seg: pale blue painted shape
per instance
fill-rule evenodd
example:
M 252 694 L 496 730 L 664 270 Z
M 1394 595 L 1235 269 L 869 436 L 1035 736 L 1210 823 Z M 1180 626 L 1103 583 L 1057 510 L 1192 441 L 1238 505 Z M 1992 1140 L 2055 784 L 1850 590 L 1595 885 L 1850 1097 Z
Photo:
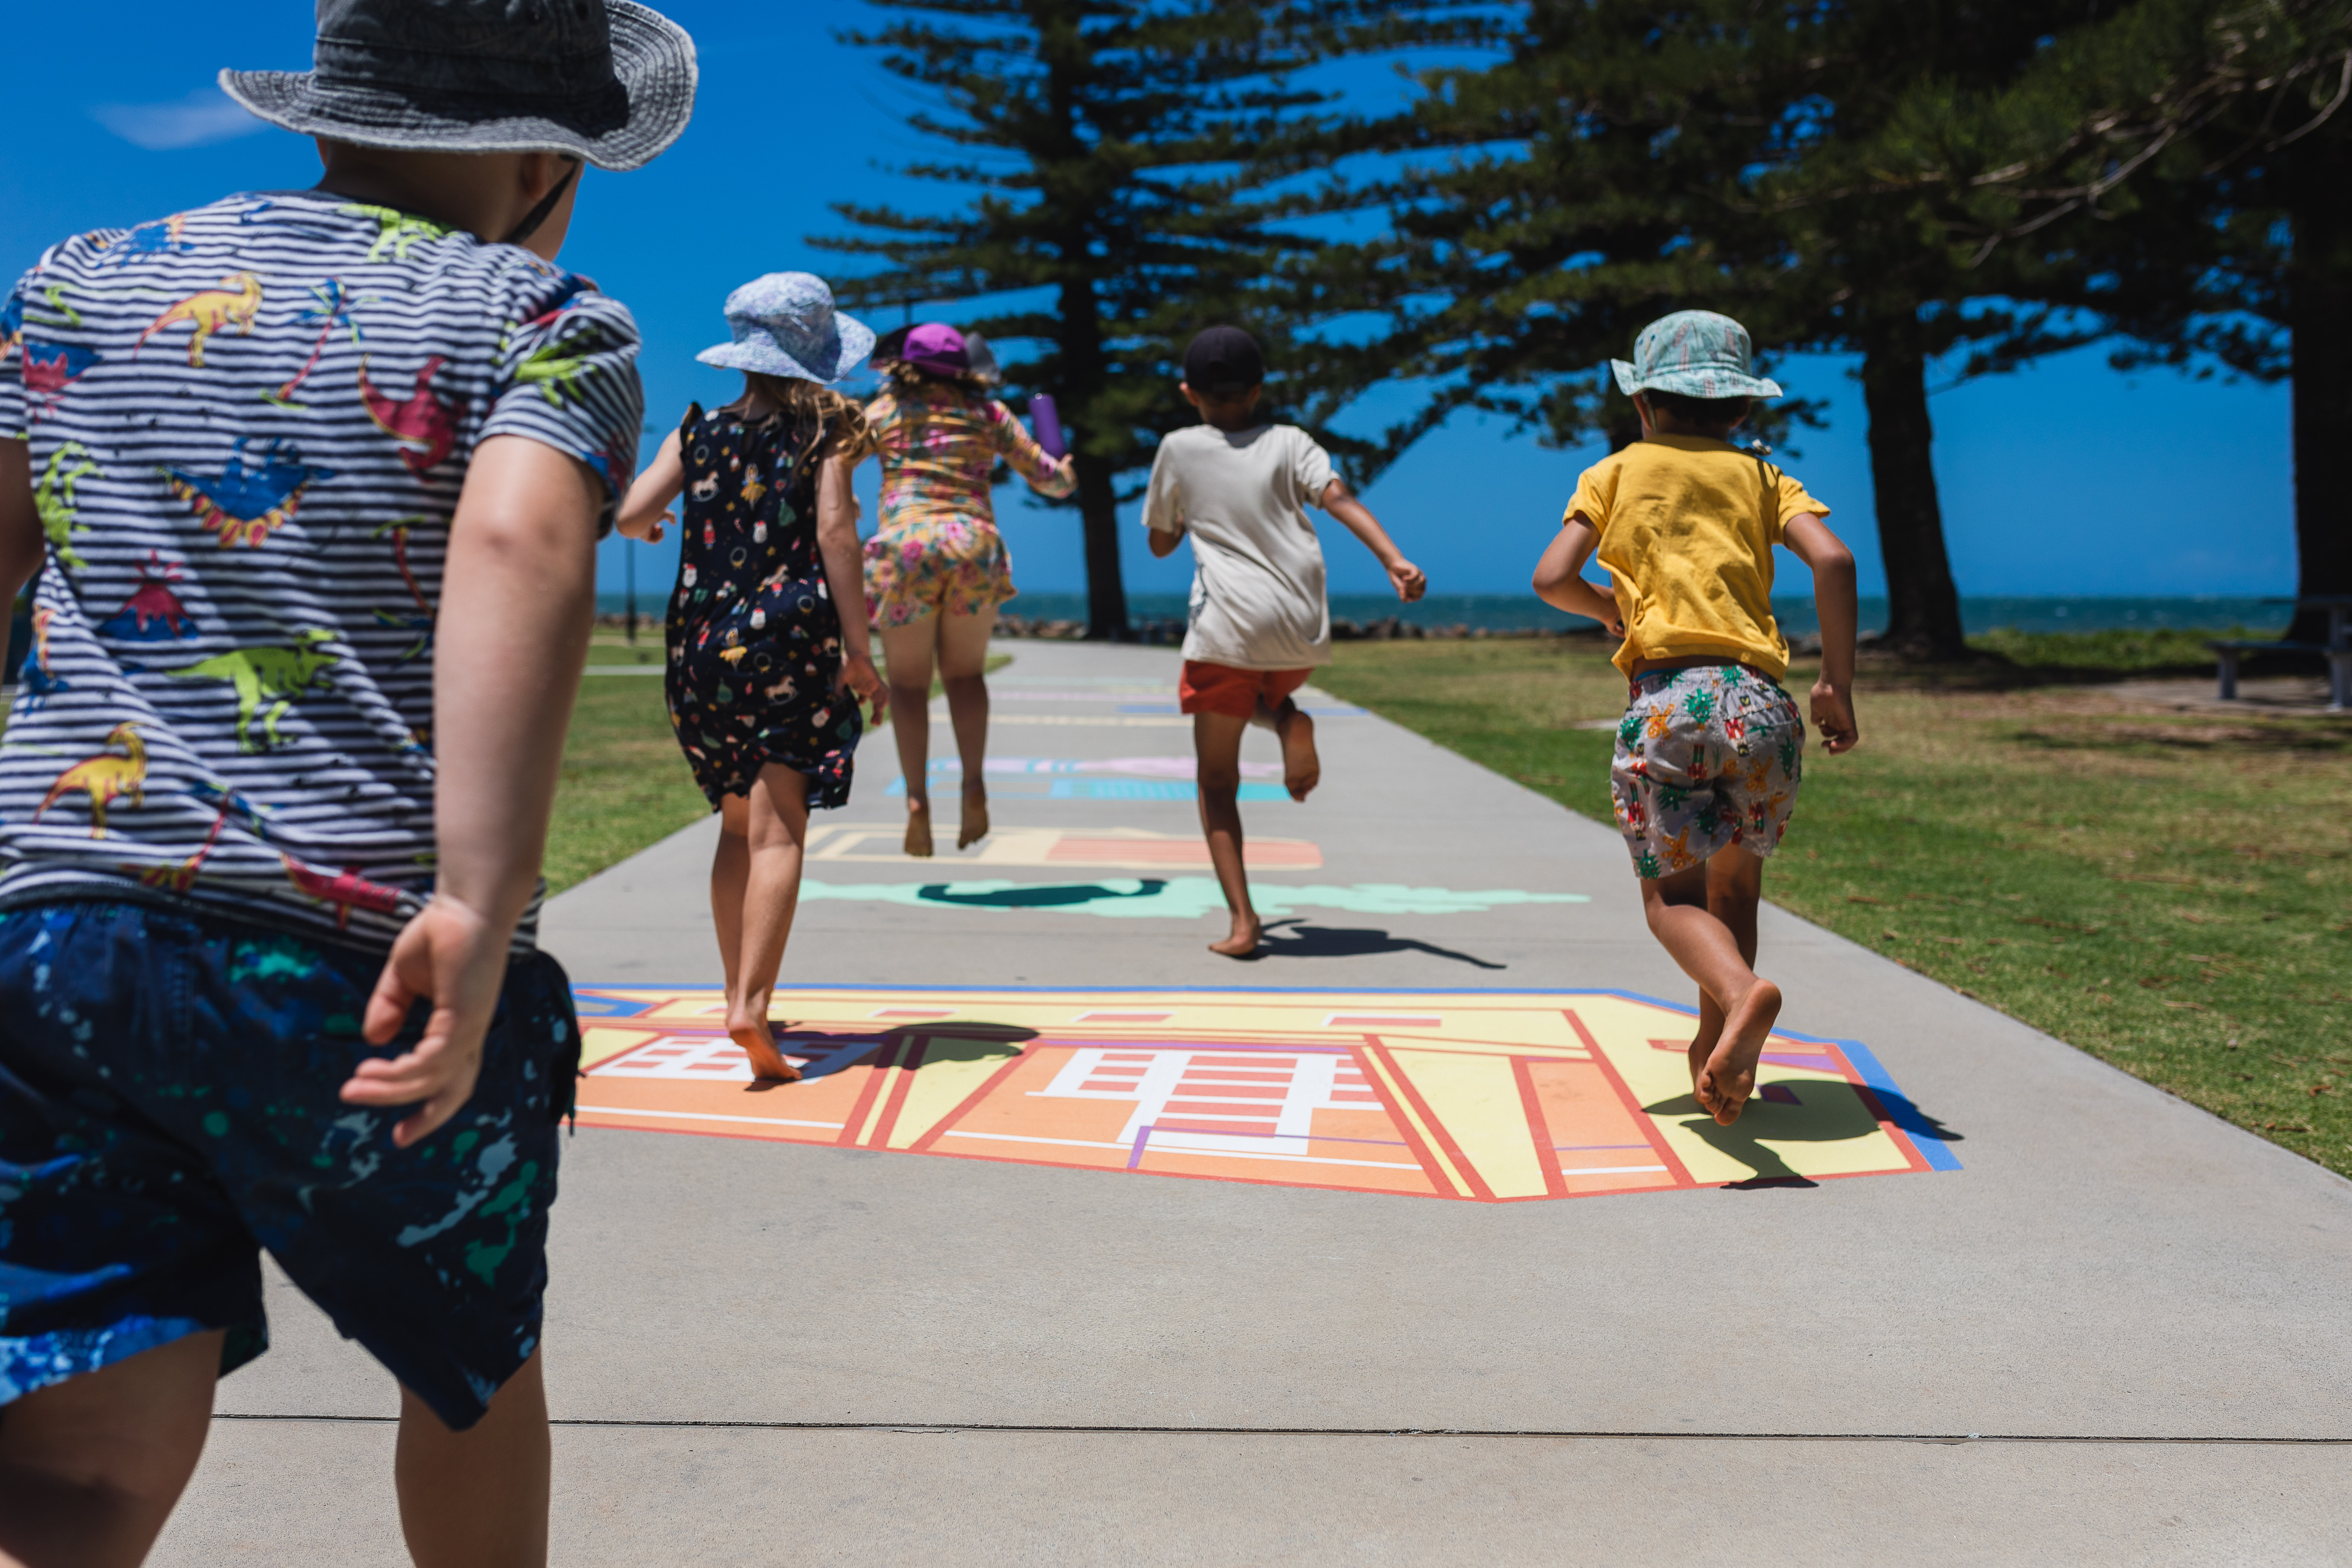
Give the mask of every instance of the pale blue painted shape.
M 1081 912 L 1113 918 L 1194 919 L 1226 910 L 1223 892 L 1213 877 L 1179 877 L 1167 879 L 1108 878 L 1072 883 L 1028 883 L 1001 880 L 914 883 L 831 884 L 808 879 L 802 883 L 801 899 L 880 902 L 926 908 L 947 906 L 997 911 L 1018 909 Z M 1252 900 L 1261 916 L 1283 917 L 1307 908 L 1381 915 L 1434 915 L 1481 912 L 1501 907 L 1590 902 L 1588 896 L 1510 889 L 1461 890 L 1389 884 L 1285 886 L 1252 880 Z
M 1109 778 L 1098 779 L 1055 777 L 1043 796 L 1024 794 L 1015 789 L 1000 787 L 1004 798 L 1045 798 L 1059 800 L 1091 800 L 1192 802 L 1197 798 L 1197 785 L 1191 781 Z M 1244 781 L 1238 787 L 1238 799 L 1248 803 L 1287 800 L 1287 792 L 1278 784 Z M 906 794 L 904 778 L 894 778 L 886 788 L 887 796 L 901 797 Z

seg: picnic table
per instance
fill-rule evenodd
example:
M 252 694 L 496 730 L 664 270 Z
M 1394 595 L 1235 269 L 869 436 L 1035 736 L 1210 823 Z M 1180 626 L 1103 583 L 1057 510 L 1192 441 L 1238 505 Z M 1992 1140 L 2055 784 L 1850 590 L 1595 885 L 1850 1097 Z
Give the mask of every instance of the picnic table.
M 2325 595 L 2266 599 L 2265 603 L 2292 605 L 2296 610 L 2315 609 L 2326 612 L 2329 628 L 2325 642 L 2244 639 L 2221 639 L 2208 644 L 2219 657 L 2217 697 L 2221 700 L 2237 700 L 2240 659 L 2247 652 L 2319 652 L 2326 657 L 2329 671 L 2328 712 L 2352 710 L 2352 595 Z

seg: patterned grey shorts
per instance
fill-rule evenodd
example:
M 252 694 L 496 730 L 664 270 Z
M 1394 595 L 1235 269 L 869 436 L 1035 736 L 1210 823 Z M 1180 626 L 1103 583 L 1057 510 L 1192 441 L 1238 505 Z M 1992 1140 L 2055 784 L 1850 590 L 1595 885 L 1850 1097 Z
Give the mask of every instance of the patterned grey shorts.
M 1639 679 L 1618 731 L 1611 772 L 1615 814 L 1640 877 L 1650 880 L 1698 865 L 1735 844 L 1763 858 L 1775 853 L 1790 818 L 1800 785 L 1805 725 L 1794 701 L 1781 687 L 1734 663 L 1649 672 Z

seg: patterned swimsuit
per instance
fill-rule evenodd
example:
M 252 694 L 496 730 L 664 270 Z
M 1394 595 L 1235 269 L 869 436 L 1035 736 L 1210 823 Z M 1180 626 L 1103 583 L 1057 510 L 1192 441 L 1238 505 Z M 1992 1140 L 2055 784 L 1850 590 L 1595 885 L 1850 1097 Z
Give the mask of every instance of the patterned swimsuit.
M 880 454 L 882 475 L 878 531 L 865 546 L 866 591 L 870 622 L 880 629 L 905 626 L 932 614 L 977 616 L 1014 596 L 1008 552 L 993 520 L 991 478 L 1000 456 L 1046 496 L 1064 497 L 1074 487 L 1003 403 L 950 384 L 888 392 L 867 406 L 867 447 Z
M 747 422 L 738 414 L 690 406 L 678 432 L 686 480 L 679 575 L 667 609 L 666 695 L 674 729 L 698 785 L 716 808 L 723 796 L 745 795 L 764 764 L 776 762 L 809 776 L 809 806 L 824 809 L 846 804 L 863 719 L 855 698 L 834 688 L 842 657 L 840 619 L 824 574 L 815 533 L 817 477 L 824 459 L 863 438 L 863 421 L 855 405 L 828 395 L 816 411 L 788 411 L 764 422 Z

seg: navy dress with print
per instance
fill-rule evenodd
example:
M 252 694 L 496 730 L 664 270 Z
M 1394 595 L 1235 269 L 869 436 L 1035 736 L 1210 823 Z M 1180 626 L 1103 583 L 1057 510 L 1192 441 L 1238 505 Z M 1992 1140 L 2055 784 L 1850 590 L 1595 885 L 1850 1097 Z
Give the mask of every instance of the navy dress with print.
M 787 410 L 762 421 L 690 406 L 679 430 L 685 476 L 680 571 L 667 610 L 666 694 L 677 736 L 700 788 L 715 807 L 725 795 L 745 795 L 765 763 L 775 762 L 808 775 L 810 807 L 837 807 L 847 801 L 863 717 L 855 696 L 835 689 L 842 656 L 841 626 L 814 535 L 817 477 L 823 459 L 855 439 L 859 414 L 845 399 L 827 397 L 814 409 Z

